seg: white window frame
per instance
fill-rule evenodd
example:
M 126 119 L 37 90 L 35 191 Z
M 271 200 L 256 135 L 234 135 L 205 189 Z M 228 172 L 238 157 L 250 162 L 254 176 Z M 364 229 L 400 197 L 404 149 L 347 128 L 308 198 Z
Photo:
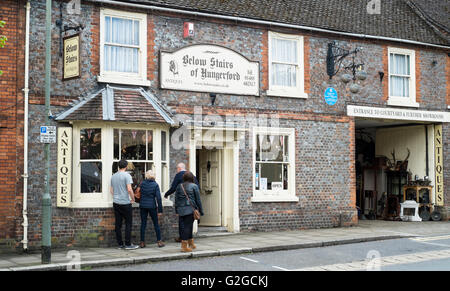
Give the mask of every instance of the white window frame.
M 388 49 L 388 79 L 389 85 L 388 92 L 389 96 L 387 104 L 393 106 L 414 107 L 419 107 L 419 103 L 416 102 L 416 80 L 415 61 L 416 63 L 415 56 L 415 51 L 413 50 L 390 47 Z M 390 59 L 391 54 L 409 55 L 410 59 L 410 83 L 409 90 L 410 96 L 408 97 L 391 96 L 391 85 L 392 87 L 391 80 L 391 57 Z
M 73 124 L 73 155 L 72 200 L 69 208 L 110 208 L 113 204 L 113 198 L 110 192 L 110 185 L 112 174 L 112 168 L 114 160 L 114 129 L 122 129 L 153 130 L 153 165 L 156 175 L 156 181 L 160 187 L 163 206 L 172 206 L 174 202 L 164 198 L 164 190 L 169 188 L 170 181 L 166 179 L 164 185 L 161 184 L 162 176 L 169 177 L 169 164 L 166 170 L 166 173 L 162 173 L 161 144 L 161 132 L 165 130 L 167 140 L 166 142 L 167 164 L 170 159 L 169 135 L 169 125 L 147 124 L 134 124 L 132 125 L 124 123 L 88 122 L 77 122 Z M 102 192 L 96 193 L 81 193 L 81 175 L 80 152 L 80 130 L 87 128 L 101 128 L 102 140 L 101 148 L 102 152 L 101 163 L 102 161 Z
M 280 128 L 258 127 L 254 127 L 252 130 L 252 170 L 253 176 L 252 183 L 253 195 L 251 199 L 252 202 L 298 202 L 299 198 L 296 194 L 295 167 L 295 145 L 296 143 L 295 128 Z M 256 153 L 257 143 L 256 137 L 258 134 L 271 135 L 281 135 L 288 136 L 288 150 L 289 154 L 288 167 L 288 190 L 256 190 L 256 172 L 255 168 L 256 162 Z
M 304 63 L 304 37 L 299 35 L 295 35 L 285 34 L 269 31 L 268 40 L 268 62 L 269 60 L 268 67 L 269 89 L 266 95 L 271 96 L 287 97 L 298 98 L 308 98 L 308 94 L 304 90 L 304 82 L 305 84 L 304 75 L 305 77 L 304 68 L 305 68 Z M 272 84 L 272 42 L 274 38 L 295 41 L 297 42 L 297 47 L 298 51 L 297 53 L 298 59 L 296 75 L 297 79 L 296 80 L 297 87 L 276 86 Z
M 147 14 L 143 13 L 135 13 L 103 8 L 100 11 L 100 74 L 97 78 L 98 82 L 145 86 L 150 86 L 150 82 L 147 78 Z M 105 71 L 104 57 L 105 35 L 105 20 L 106 16 L 136 20 L 140 22 L 139 28 L 140 26 L 139 38 L 140 38 L 138 59 L 139 67 L 138 73 L 114 72 Z

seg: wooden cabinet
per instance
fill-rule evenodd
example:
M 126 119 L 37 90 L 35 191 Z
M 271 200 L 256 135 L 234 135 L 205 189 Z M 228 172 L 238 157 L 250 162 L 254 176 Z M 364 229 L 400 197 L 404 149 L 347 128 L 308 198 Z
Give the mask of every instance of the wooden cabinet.
M 421 186 L 417 185 L 413 186 L 403 186 L 403 200 L 414 200 L 409 198 L 414 198 L 415 201 L 420 204 L 419 208 L 420 207 L 424 206 L 431 207 L 432 204 L 431 201 L 432 190 L 433 186 Z M 413 197 L 407 197 L 410 195 L 411 191 L 414 193 Z M 427 191 L 422 191 L 425 190 Z
M 408 172 L 404 171 L 386 171 L 387 186 L 386 190 L 388 195 L 393 195 L 398 197 L 399 199 L 399 203 L 402 198 L 403 198 L 402 193 L 403 195 L 403 186 L 407 185 L 408 183 Z

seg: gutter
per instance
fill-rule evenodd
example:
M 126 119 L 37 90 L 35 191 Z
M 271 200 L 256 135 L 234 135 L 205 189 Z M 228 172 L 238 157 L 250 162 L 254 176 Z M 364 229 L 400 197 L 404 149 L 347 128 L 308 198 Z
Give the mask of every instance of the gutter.
M 111 0 L 87 0 L 87 1 L 104 4 L 116 5 L 143 9 L 182 14 L 193 16 L 198 16 L 205 17 L 228 20 L 238 22 L 250 23 L 263 25 L 298 29 L 331 34 L 367 39 L 371 39 L 404 43 L 408 44 L 432 47 L 449 50 L 450 46 L 446 46 L 403 39 L 394 38 L 361 34 L 350 33 L 331 30 L 299 25 L 288 24 L 277 22 L 253 19 L 249 18 L 223 15 L 209 13 L 188 11 L 179 9 L 162 7 L 156 6 L 122 2 Z
M 25 63 L 24 92 L 24 163 L 23 167 L 24 167 L 22 178 L 23 176 L 23 208 L 22 212 L 23 216 L 23 226 L 24 230 L 22 244 L 23 242 L 23 248 L 25 252 L 28 250 L 28 224 L 27 209 L 27 205 L 28 171 L 28 105 L 29 89 L 28 85 L 29 79 L 29 41 L 30 19 L 30 3 L 31 2 L 27 1 L 26 6 L 26 21 L 25 56 Z

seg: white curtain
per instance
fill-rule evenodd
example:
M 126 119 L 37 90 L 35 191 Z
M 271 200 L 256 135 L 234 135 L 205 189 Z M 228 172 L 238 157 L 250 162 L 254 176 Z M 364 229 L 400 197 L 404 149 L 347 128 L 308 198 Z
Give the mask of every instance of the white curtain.
M 106 16 L 105 19 L 105 35 L 104 58 L 105 71 L 125 72 L 130 73 L 138 73 L 139 69 L 138 65 L 139 61 L 138 58 L 139 48 L 134 46 L 139 46 L 139 21 Z
M 277 86 L 296 87 L 297 74 L 296 70 L 298 62 L 297 47 L 297 42 L 293 40 L 288 40 L 273 38 L 271 47 L 272 67 L 272 84 Z
M 390 75 L 391 80 L 390 87 L 390 96 L 401 97 L 410 97 L 409 91 L 410 85 L 410 56 L 408 55 L 390 54 Z

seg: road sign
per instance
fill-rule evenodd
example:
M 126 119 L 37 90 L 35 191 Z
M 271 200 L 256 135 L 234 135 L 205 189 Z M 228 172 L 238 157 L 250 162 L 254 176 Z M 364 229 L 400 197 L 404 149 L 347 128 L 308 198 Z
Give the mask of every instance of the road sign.
M 40 142 L 43 143 L 56 143 L 56 126 L 41 126 L 40 129 Z

